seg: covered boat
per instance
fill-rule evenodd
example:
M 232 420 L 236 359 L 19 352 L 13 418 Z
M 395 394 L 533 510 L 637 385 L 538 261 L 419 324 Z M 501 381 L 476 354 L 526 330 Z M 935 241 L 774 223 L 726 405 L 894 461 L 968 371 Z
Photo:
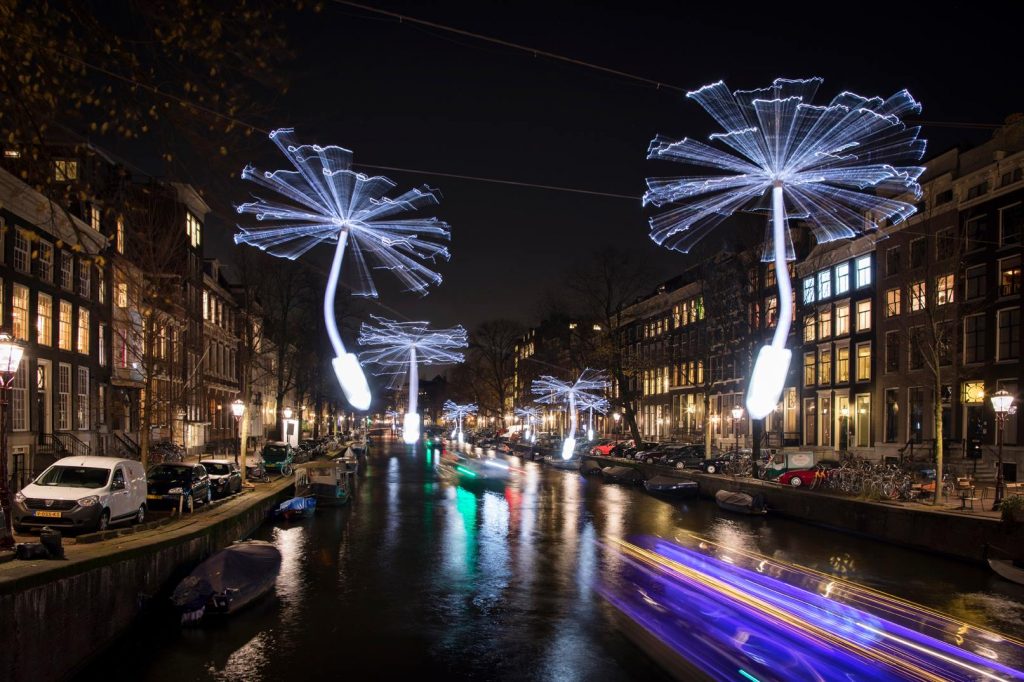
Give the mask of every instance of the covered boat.
M 581 463 L 580 468 L 581 473 L 585 475 L 596 475 L 601 473 L 602 469 L 601 465 L 593 459 L 586 459 Z
M 559 456 L 554 456 L 547 464 L 553 468 L 565 470 L 579 470 L 581 466 L 581 459 L 574 457 L 567 459 L 563 459 Z
M 719 490 L 715 496 L 716 502 L 720 508 L 730 511 L 747 514 L 767 514 L 767 509 L 762 495 L 758 494 L 753 496 L 743 492 L 735 491 Z
M 601 473 L 604 480 L 611 482 L 633 484 L 641 484 L 644 480 L 644 474 L 638 469 L 631 467 L 617 466 L 603 468 Z
M 309 496 L 301 496 L 292 498 L 283 502 L 273 511 L 273 516 L 290 520 L 312 516 L 315 511 L 317 501 L 315 497 Z
M 690 496 L 698 494 L 698 483 L 695 481 L 659 475 L 657 475 L 643 482 L 647 491 L 653 493 L 670 494 L 678 496 Z
M 181 612 L 181 623 L 199 622 L 207 613 L 231 614 L 266 593 L 273 587 L 281 567 L 281 554 L 273 544 L 262 541 L 246 541 L 233 544 L 214 554 L 200 565 L 175 588 L 171 598 L 172 602 Z

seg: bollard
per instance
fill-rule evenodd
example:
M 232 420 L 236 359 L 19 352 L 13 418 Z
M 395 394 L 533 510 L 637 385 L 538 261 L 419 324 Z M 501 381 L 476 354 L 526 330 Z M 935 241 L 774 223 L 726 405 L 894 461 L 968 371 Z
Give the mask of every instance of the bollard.
M 63 559 L 65 556 L 64 549 L 62 545 L 62 537 L 60 531 L 45 525 L 40 532 L 40 541 L 52 559 Z

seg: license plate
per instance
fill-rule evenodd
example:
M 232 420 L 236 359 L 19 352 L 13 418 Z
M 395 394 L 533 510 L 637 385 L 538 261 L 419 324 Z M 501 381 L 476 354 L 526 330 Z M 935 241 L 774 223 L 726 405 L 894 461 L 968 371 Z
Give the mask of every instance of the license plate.
M 159 500 L 163 499 L 163 496 L 159 495 L 149 494 L 147 494 L 147 499 L 152 500 Z
M 59 518 L 61 517 L 61 512 L 57 511 L 35 511 L 34 515 L 38 517 Z

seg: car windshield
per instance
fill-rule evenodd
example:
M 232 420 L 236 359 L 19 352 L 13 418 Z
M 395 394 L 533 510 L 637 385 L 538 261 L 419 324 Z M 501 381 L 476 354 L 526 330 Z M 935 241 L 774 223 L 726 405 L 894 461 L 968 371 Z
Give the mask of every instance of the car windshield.
M 110 474 L 110 469 L 91 467 L 53 466 L 42 474 L 34 483 L 43 486 L 54 486 L 95 489 L 104 487 Z
M 225 475 L 230 473 L 230 466 L 226 463 L 203 462 L 203 465 L 209 474 L 214 475 Z
M 287 455 L 287 446 L 266 446 L 263 451 L 263 459 L 269 461 L 276 461 L 285 459 Z
M 162 465 L 150 469 L 148 473 L 148 479 L 155 481 L 163 481 L 186 482 L 189 480 L 191 472 L 191 466 L 166 466 Z

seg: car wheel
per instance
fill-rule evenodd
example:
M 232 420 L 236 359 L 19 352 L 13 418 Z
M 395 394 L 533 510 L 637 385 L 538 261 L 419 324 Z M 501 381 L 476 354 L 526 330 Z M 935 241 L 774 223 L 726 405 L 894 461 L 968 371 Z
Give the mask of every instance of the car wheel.
M 715 464 L 708 464 L 705 468 L 705 472 L 709 474 L 713 474 L 717 472 L 717 468 Z
M 140 505 L 140 506 L 133 521 L 134 524 L 142 524 L 145 520 L 145 505 Z
M 109 510 L 104 509 L 101 514 L 97 522 L 95 528 L 96 532 L 101 532 L 107 530 L 109 526 L 109 522 L 110 516 Z
M 798 476 L 793 476 L 790 480 L 790 485 L 795 488 L 803 485 L 802 479 Z
M 281 475 L 284 476 L 288 476 L 292 474 L 292 468 L 291 466 L 286 464 L 286 465 L 282 466 L 281 471 Z
M 644 461 L 648 464 L 653 464 L 653 460 L 652 458 L 648 458 Z
M 675 468 L 678 469 L 683 469 L 684 467 L 684 463 L 680 461 L 675 463 Z

